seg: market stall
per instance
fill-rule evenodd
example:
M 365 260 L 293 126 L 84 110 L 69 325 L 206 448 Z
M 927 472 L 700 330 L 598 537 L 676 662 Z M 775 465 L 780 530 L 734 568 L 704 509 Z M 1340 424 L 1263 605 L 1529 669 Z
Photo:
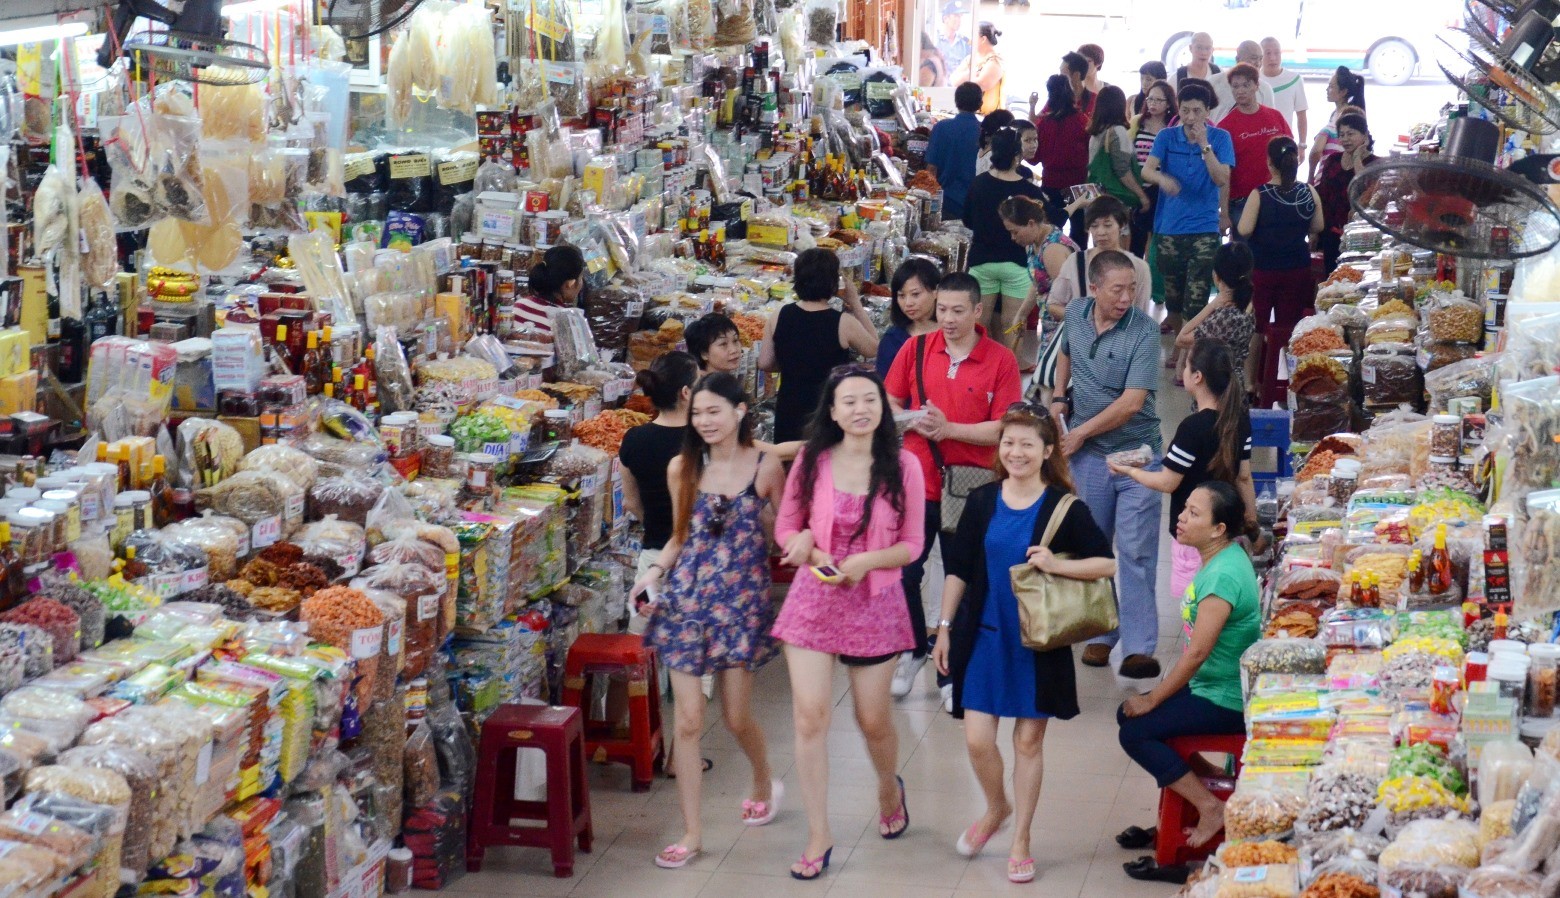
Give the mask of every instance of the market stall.
M 559 701 L 565 656 L 578 634 L 620 630 L 639 536 L 623 508 L 618 450 L 627 429 L 650 420 L 633 375 L 681 343 L 684 324 L 709 313 L 729 314 L 745 345 L 740 373 L 762 401 L 776 386 L 756 365 L 766 317 L 790 296 L 789 265 L 804 248 L 832 247 L 882 319 L 887 277 L 912 252 L 959 267 L 969 236 L 940 218 L 936 183 L 909 185 L 904 147 L 929 126 L 911 90 L 874 47 L 841 36 L 882 27 L 882 15 L 851 23 L 834 3 L 572 2 L 209 3 L 169 10 L 138 2 L 73 16 L 16 49 L 17 79 L 0 84 L 0 171 L 7 172 L 0 370 L 0 895 L 241 894 L 366 898 L 412 886 L 438 890 L 463 873 L 479 727 L 501 703 Z M 586 263 L 579 300 L 520 315 L 533 267 L 555 246 L 574 246 Z M 540 795 L 540 773 L 524 762 L 518 788 Z

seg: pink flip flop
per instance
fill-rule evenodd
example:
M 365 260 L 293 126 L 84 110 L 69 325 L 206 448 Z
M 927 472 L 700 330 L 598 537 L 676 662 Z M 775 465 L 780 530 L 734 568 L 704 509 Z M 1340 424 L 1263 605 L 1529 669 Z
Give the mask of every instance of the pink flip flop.
M 978 833 L 979 821 L 973 824 L 958 838 L 956 845 L 956 851 L 963 857 L 972 858 L 980 854 L 986 844 L 1006 826 L 1006 820 L 996 828 L 983 836 Z
M 687 847 L 674 843 L 661 851 L 655 858 L 655 862 L 658 867 L 669 869 L 677 869 L 685 866 L 700 854 L 700 849 Z
M 765 826 L 774 820 L 778 813 L 784 793 L 784 785 L 776 779 L 772 783 L 771 798 L 767 801 L 745 800 L 742 804 L 742 822 L 748 826 Z
M 1009 858 L 1007 866 L 1008 880 L 1012 883 L 1019 884 L 1031 882 L 1035 879 L 1036 873 L 1035 862 L 1033 857 L 1019 859 Z

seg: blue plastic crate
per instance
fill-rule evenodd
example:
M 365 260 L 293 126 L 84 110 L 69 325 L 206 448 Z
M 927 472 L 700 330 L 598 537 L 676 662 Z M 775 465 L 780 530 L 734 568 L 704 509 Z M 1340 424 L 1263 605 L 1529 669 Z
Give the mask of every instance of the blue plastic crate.
M 1250 413 L 1253 449 L 1260 447 L 1276 449 L 1277 471 L 1253 471 L 1253 478 L 1256 483 L 1272 482 L 1292 476 L 1292 468 L 1289 452 L 1291 415 L 1287 410 L 1252 409 Z

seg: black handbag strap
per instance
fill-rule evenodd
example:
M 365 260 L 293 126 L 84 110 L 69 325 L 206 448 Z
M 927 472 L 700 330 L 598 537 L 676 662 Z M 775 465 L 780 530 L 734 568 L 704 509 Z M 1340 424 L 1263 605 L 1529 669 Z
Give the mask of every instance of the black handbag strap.
M 1086 250 L 1080 249 L 1075 255 L 1076 260 L 1078 284 L 1078 296 L 1085 296 L 1089 295 L 1089 287 L 1087 279 L 1087 267 Z
M 921 409 L 925 409 L 928 403 L 927 393 L 924 378 L 924 365 L 927 342 L 927 335 L 923 334 L 916 338 L 915 376 L 919 395 L 919 404 Z M 935 441 L 927 440 L 935 467 L 941 471 L 945 466 L 942 454 L 938 445 Z

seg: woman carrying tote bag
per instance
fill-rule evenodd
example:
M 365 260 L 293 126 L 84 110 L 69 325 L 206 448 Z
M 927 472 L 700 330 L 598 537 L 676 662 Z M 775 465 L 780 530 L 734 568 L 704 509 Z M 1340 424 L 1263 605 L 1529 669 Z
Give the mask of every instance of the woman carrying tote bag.
M 964 719 L 970 762 L 987 800 L 987 812 L 962 834 L 956 846 L 960 854 L 973 858 L 1013 815 L 1014 829 L 1007 870 L 1010 882 L 1030 882 L 1035 876 L 1035 860 L 1030 854 L 1030 830 L 1041 790 L 1044 736 L 1049 718 L 1070 719 L 1079 713 L 1071 646 L 1036 653 L 1023 647 L 1018 606 L 1011 584 L 1009 568 L 1026 563 L 1054 575 L 1089 581 L 1115 575 L 1111 545 L 1082 501 L 1073 502 L 1048 548 L 1037 547 L 1057 506 L 1073 488 L 1055 422 L 1037 405 L 1021 401 L 1004 414 L 996 464 L 999 481 L 972 491 L 944 559 L 947 574 L 934 657 L 938 670 L 952 676 L 954 716 Z M 995 741 L 1003 717 L 1015 718 L 1014 735 L 1016 812 L 1005 796 L 1003 762 Z

